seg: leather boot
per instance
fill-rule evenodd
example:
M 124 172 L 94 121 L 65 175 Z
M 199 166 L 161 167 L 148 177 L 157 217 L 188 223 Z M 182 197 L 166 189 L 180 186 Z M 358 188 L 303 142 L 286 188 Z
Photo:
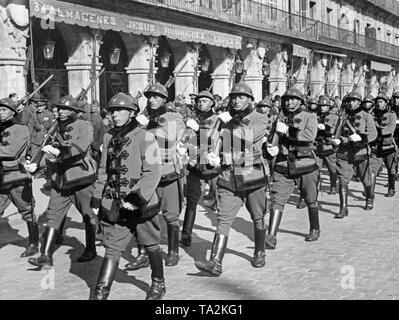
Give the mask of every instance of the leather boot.
M 151 276 L 152 280 L 152 284 L 150 289 L 146 296 L 146 300 L 160 300 L 165 295 L 166 291 L 163 268 L 162 253 L 161 249 L 159 245 L 148 248 L 148 254 L 152 272 Z
M 366 186 L 364 187 L 365 191 L 366 204 L 364 208 L 364 210 L 372 210 L 374 206 L 374 199 L 375 197 L 374 192 L 376 181 L 376 176 L 375 174 L 371 174 L 371 179 L 372 183 L 371 186 Z
M 90 223 L 90 219 L 86 219 L 85 222 L 85 234 L 86 246 L 85 250 L 81 256 L 76 260 L 79 262 L 86 262 L 92 260 L 97 256 L 95 242 L 95 238 L 97 227 L 95 224 Z
M 300 196 L 300 199 L 299 197 L 298 202 L 296 206 L 297 209 L 302 209 L 306 207 L 306 203 L 302 196 Z
M 273 209 L 270 213 L 268 231 L 265 242 L 266 246 L 266 249 L 268 249 L 272 250 L 276 248 L 277 242 L 276 236 L 278 231 L 279 226 L 281 222 L 283 211 L 279 209 Z
M 265 266 L 265 245 L 266 229 L 263 228 L 261 229 L 254 226 L 254 238 L 255 248 L 253 260 L 251 262 L 252 266 L 256 268 L 260 268 Z
M 317 206 L 315 207 L 308 207 L 308 211 L 310 227 L 310 231 L 308 235 L 305 237 L 305 241 L 311 242 L 316 241 L 317 241 L 320 235 L 319 216 L 319 210 Z
M 187 207 L 185 213 L 182 231 L 180 243 L 184 246 L 191 246 L 192 238 L 192 231 L 193 229 L 196 216 L 196 210 L 191 208 Z
M 389 197 L 393 197 L 395 194 L 395 187 L 396 175 L 394 174 L 389 174 L 388 177 L 388 193 L 384 196 Z
M 107 300 L 117 269 L 118 269 L 119 261 L 107 258 L 104 258 L 95 289 L 94 294 L 91 300 Z
M 29 257 L 34 255 L 38 253 L 39 251 L 39 245 L 38 247 L 39 239 L 39 233 L 38 224 L 35 222 L 27 222 L 28 233 L 29 239 L 29 245 L 27 249 L 21 254 L 21 257 Z
M 179 226 L 171 225 L 167 224 L 168 242 L 168 253 L 165 259 L 165 265 L 168 266 L 175 266 L 178 264 L 179 258 Z
M 337 192 L 337 174 L 335 173 L 330 173 L 330 190 L 329 194 L 331 195 L 335 195 Z
M 338 214 L 336 214 L 334 218 L 341 219 L 347 216 L 348 216 L 347 199 L 348 201 L 348 185 L 344 185 L 340 184 L 339 187 L 340 208 L 340 210 Z
M 141 268 L 145 268 L 149 266 L 150 264 L 149 258 L 147 252 L 147 251 L 143 245 L 138 244 L 138 255 L 133 262 L 129 263 L 125 265 L 127 271 L 128 270 L 137 270 Z
M 211 255 L 210 260 L 206 260 L 205 262 L 197 261 L 195 262 L 195 266 L 200 270 L 208 273 L 213 276 L 220 276 L 222 272 L 222 262 L 227 246 L 228 236 L 216 233 L 214 237 Z
M 65 216 L 61 223 L 60 227 L 59 227 L 57 236 L 56 240 L 56 244 L 61 245 L 63 243 L 64 239 L 64 228 L 66 220 L 66 216 Z
M 45 234 L 45 236 L 43 244 L 41 248 L 41 255 L 37 258 L 30 258 L 29 257 L 28 262 L 33 265 L 41 268 L 46 267 L 44 268 L 49 268 L 53 266 L 53 261 L 52 257 L 54 245 L 57 234 L 57 230 L 53 228 L 49 227 L 46 227 Z

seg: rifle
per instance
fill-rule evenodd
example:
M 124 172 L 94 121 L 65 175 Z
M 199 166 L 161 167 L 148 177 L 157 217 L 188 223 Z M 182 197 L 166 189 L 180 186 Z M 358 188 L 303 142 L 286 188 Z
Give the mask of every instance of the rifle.
M 143 93 L 140 91 L 139 90 L 135 97 L 138 101 L 142 96 L 143 98 Z M 147 90 L 151 85 L 151 83 L 150 83 L 144 88 L 143 92 L 146 92 Z
M 342 127 L 346 124 L 352 132 L 353 134 L 356 133 L 356 130 L 348 120 L 347 117 L 346 108 L 346 104 L 342 103 L 341 107 L 338 114 L 338 120 L 336 125 L 334 129 L 333 138 L 336 139 L 340 139 L 341 135 Z
M 55 121 L 42 142 L 40 146 L 35 153 L 30 159 L 31 163 L 36 163 L 38 168 L 44 154 L 42 148 L 52 142 L 58 130 L 58 121 Z M 98 79 L 105 70 L 106 69 L 102 69 L 99 73 L 90 83 L 86 89 L 81 88 L 83 89 L 81 91 L 75 99 L 77 101 L 81 100 L 87 93 L 96 83 Z
M 173 77 L 171 75 L 170 77 L 166 83 L 165 83 L 164 87 L 167 89 L 168 89 L 172 86 L 175 81 L 177 77 L 181 72 L 184 68 L 188 62 L 188 60 L 185 61 L 185 62 L 177 72 L 176 71 Z

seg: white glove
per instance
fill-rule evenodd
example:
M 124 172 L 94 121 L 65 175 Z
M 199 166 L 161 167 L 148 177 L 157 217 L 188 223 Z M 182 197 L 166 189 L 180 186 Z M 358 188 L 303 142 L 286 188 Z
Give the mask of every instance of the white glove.
M 99 208 L 92 208 L 93 211 L 96 216 L 97 216 L 99 212 Z
M 218 117 L 219 119 L 225 123 L 227 123 L 231 121 L 232 119 L 232 118 L 229 112 L 226 111 L 226 112 L 221 113 Z
M 351 134 L 353 135 L 349 136 L 349 140 L 353 142 L 358 142 L 362 140 L 361 136 L 357 134 Z
M 288 132 L 289 127 L 285 124 L 282 122 L 277 122 L 276 132 L 286 135 Z
M 26 161 L 24 165 L 25 170 L 30 173 L 34 173 L 37 169 L 37 164 L 35 163 L 31 163 L 30 160 L 26 160 Z
M 136 117 L 136 121 L 141 125 L 143 126 L 147 126 L 149 124 L 149 120 L 148 119 L 145 115 L 141 114 Z
M 210 165 L 214 167 L 219 166 L 221 161 L 219 157 L 215 154 L 212 152 L 207 155 L 207 160 L 209 164 Z
M 325 130 L 325 125 L 320 123 L 319 125 L 318 123 L 318 129 L 321 130 Z
M 335 146 L 339 146 L 341 144 L 341 140 L 339 139 L 333 139 L 331 140 L 332 142 Z
M 189 119 L 186 124 L 187 127 L 192 129 L 197 132 L 199 129 L 199 125 L 195 120 L 191 119 Z
M 47 154 L 52 155 L 56 157 L 60 154 L 60 150 L 50 145 L 47 145 L 43 147 L 42 150 L 44 152 Z
M 179 156 L 184 156 L 186 154 L 187 150 L 187 149 L 182 142 L 179 142 L 176 147 L 176 150 Z
M 399 118 L 397 121 L 396 119 L 396 123 L 398 126 L 399 122 Z
M 100 147 L 100 149 L 99 147 L 101 154 L 103 151 L 103 147 L 104 147 L 102 143 Z
M 130 211 L 133 211 L 138 209 L 139 208 L 134 205 L 128 202 L 122 202 L 122 207 Z
M 267 149 L 267 153 L 268 152 L 270 156 L 274 157 L 278 155 L 279 151 L 279 147 L 277 146 L 271 146 L 269 147 L 268 145 Z

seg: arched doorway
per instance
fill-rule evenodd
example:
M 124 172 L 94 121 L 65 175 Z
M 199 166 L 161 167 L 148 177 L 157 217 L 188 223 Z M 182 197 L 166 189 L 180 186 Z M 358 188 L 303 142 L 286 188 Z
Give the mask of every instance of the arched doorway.
M 55 75 L 52 79 L 45 87 L 41 89 L 41 93 L 48 99 L 50 104 L 54 104 L 63 96 L 69 94 L 68 83 L 68 76 L 65 64 L 68 59 L 68 53 L 66 44 L 57 26 L 53 29 L 49 29 L 45 30 L 40 27 L 40 20 L 33 17 L 32 24 L 33 56 L 33 69 L 32 66 L 27 71 L 27 88 L 29 92 L 32 92 L 37 86 L 48 78 L 51 74 Z
M 165 37 L 161 36 L 159 39 L 157 51 L 156 53 L 157 57 L 155 65 L 157 69 L 155 76 L 156 81 L 164 85 L 173 76 L 173 72 L 175 68 L 175 63 L 173 55 L 172 50 Z M 169 96 L 169 100 L 172 101 L 175 99 L 175 87 L 174 83 L 168 88 Z
M 125 69 L 127 66 L 128 61 L 126 48 L 122 39 L 119 33 L 111 30 L 106 32 L 102 40 L 102 44 L 100 48 L 100 62 L 105 70 L 100 79 L 100 105 L 101 109 L 106 107 L 111 97 L 119 92 L 128 92 L 128 78 Z
M 204 45 L 202 45 L 199 52 L 199 69 L 200 73 L 198 79 L 198 92 L 200 92 L 204 90 L 208 90 L 211 86 L 212 84 L 212 80 L 211 75 L 213 72 L 213 63 L 208 48 Z M 212 87 L 211 90 L 213 89 Z

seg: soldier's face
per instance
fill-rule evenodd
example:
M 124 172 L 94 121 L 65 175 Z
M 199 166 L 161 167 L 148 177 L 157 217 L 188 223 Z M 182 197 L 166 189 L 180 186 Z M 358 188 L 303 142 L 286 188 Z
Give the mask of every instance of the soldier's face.
M 155 95 L 149 95 L 148 102 L 148 107 L 154 110 L 156 110 L 163 106 L 166 101 L 167 100 L 163 97 L 158 95 L 153 94 Z
M 378 109 L 382 111 L 386 110 L 387 106 L 387 102 L 386 101 L 382 99 L 378 99 L 376 102 L 376 105 Z
M 116 127 L 120 127 L 124 125 L 129 122 L 131 118 L 132 118 L 134 113 L 129 110 L 125 109 L 116 109 L 116 108 L 112 110 L 112 118 L 113 122 Z
M 290 112 L 294 112 L 298 110 L 301 107 L 302 103 L 300 99 L 293 97 L 289 97 L 287 101 L 286 102 L 286 107 L 289 113 Z
M 313 103 L 309 105 L 309 110 L 312 110 L 313 111 L 317 109 L 317 104 L 316 104 Z
M 270 107 L 266 106 L 262 105 L 263 106 L 258 106 L 258 112 L 264 114 L 268 114 L 269 108 Z
M 327 113 L 330 109 L 331 108 L 327 105 L 322 105 L 320 109 L 321 113 Z
M 46 104 L 42 104 L 37 106 L 37 110 L 40 114 L 41 113 L 46 109 Z
M 348 102 L 350 111 L 351 110 L 355 110 L 359 107 L 361 102 L 359 100 L 355 99 L 350 99 Z
M 367 110 L 371 110 L 372 109 L 374 104 L 371 102 L 365 102 L 364 104 L 364 108 Z
M 211 99 L 204 97 L 197 99 L 197 108 L 202 112 L 206 112 L 210 110 L 213 104 L 213 101 Z
M 395 106 L 399 106 L 399 96 L 398 98 L 394 98 L 394 102 Z
M 66 108 L 59 108 L 58 111 L 59 119 L 62 121 L 67 120 L 71 115 L 75 113 L 76 112 L 72 109 Z
M 248 107 L 252 100 L 253 99 L 248 96 L 244 95 L 234 95 L 231 100 L 232 106 L 235 111 L 240 111 L 244 110 Z
M 6 107 L 1 106 L 0 109 L 0 122 L 5 122 L 12 119 L 14 116 L 14 112 L 10 109 Z

